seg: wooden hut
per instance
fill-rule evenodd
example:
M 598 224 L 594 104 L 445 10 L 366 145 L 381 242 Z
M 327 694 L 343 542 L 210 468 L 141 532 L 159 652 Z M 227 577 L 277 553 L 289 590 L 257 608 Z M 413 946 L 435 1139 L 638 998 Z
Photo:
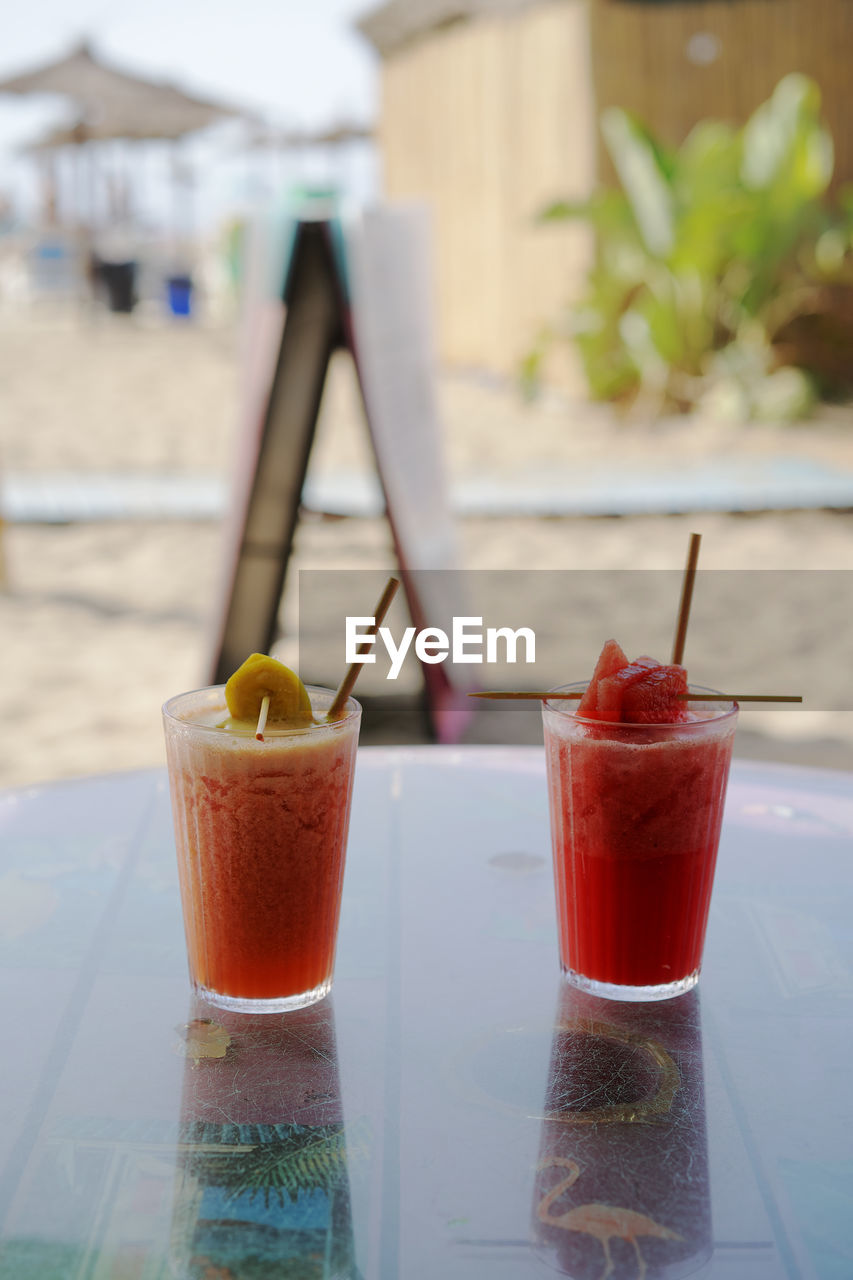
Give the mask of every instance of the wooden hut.
M 540 4 L 428 0 L 405 4 L 397 1 L 364 18 L 360 27 L 380 51 L 382 96 L 378 135 L 386 195 L 392 199 L 427 199 L 433 208 L 439 349 L 444 362 L 505 373 L 513 370 L 539 329 L 579 286 L 589 260 L 589 233 L 583 226 L 536 228 L 533 215 L 549 200 L 564 194 L 582 197 L 589 192 L 594 176 L 594 124 L 588 54 L 588 15 L 585 0 Z
M 606 168 L 599 149 L 597 118 L 604 106 L 619 105 L 635 112 L 668 142 L 679 143 L 698 120 L 709 115 L 742 123 L 785 73 L 801 70 L 821 84 L 826 118 L 836 140 L 836 179 L 853 180 L 853 133 L 842 87 L 853 52 L 853 0 L 564 0 L 391 0 L 358 23 L 381 57 L 382 102 L 378 134 L 386 195 L 392 199 L 426 199 L 433 207 L 440 353 L 446 364 L 512 373 L 540 330 L 578 293 L 589 261 L 590 233 L 580 225 L 535 226 L 534 213 L 552 198 L 583 198 Z

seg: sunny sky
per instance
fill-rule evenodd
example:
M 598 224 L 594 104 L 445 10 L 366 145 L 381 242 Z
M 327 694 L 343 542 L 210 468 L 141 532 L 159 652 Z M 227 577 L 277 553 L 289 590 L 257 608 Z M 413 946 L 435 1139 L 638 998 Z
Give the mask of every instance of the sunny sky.
M 0 56 L 0 80 L 63 55 L 71 45 L 85 36 L 105 59 L 140 75 L 172 79 L 189 91 L 244 106 L 285 127 L 320 127 L 347 118 L 369 123 L 375 117 L 377 85 L 375 52 L 352 26 L 355 18 L 377 6 L 370 0 L 177 0 L 26 0 L 5 23 Z M 12 190 L 23 199 L 32 198 L 31 163 L 21 157 L 19 149 L 69 113 L 61 101 L 0 95 L 0 190 Z

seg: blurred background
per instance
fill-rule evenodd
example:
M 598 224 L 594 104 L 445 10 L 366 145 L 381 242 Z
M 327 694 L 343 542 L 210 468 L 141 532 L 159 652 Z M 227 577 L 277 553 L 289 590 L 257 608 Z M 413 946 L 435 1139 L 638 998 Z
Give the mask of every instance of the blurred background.
M 705 619 L 696 680 L 715 685 L 714 653 L 748 650 L 757 692 L 803 693 L 815 668 L 835 675 L 805 709 L 743 712 L 740 754 L 834 768 L 853 768 L 849 662 L 853 629 L 853 127 L 844 102 L 853 24 L 850 0 L 555 0 L 290 0 L 167 4 L 34 0 L 6 28 L 0 59 L 0 717 L 0 786 L 163 763 L 159 707 L 169 695 L 205 682 L 228 556 L 226 523 L 259 396 L 257 315 L 281 294 L 290 224 L 321 209 L 349 227 L 374 205 L 417 206 L 428 214 L 435 434 L 428 446 L 441 458 L 456 564 L 488 622 L 551 628 L 536 674 L 501 670 L 502 687 L 541 687 L 589 674 L 602 641 L 623 625 L 618 571 L 654 574 L 655 589 L 635 588 L 638 650 L 655 643 L 661 617 L 660 574 L 681 570 L 690 530 L 703 533 L 702 571 L 725 571 L 724 609 Z M 278 654 L 295 665 L 342 624 L 337 572 L 393 570 L 392 534 L 375 495 L 375 465 L 352 361 L 340 352 L 331 365 L 281 610 Z M 363 741 L 429 741 L 419 669 L 410 666 L 394 686 L 372 672 Z M 466 741 L 541 742 L 538 709 L 483 707 L 465 731 Z M 299 610 L 299 577 L 310 570 L 310 609 Z M 394 627 L 409 622 L 399 600 Z

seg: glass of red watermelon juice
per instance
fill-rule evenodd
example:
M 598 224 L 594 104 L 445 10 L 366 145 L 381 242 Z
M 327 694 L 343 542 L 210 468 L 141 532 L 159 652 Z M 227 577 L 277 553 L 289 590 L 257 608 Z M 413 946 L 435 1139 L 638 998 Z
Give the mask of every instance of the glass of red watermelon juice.
M 615 723 L 578 716 L 576 701 L 543 701 L 543 712 L 561 965 L 567 980 L 597 995 L 624 1000 L 657 1000 L 679 995 L 696 985 L 701 964 L 738 709 L 734 702 L 689 702 L 679 723 Z M 697 686 L 686 686 L 691 693 L 713 693 Z M 581 692 L 586 681 L 562 689 Z
M 323 719 L 334 699 L 334 691 L 307 686 L 315 723 L 299 728 L 267 727 L 260 742 L 251 728 L 225 728 L 222 719 L 229 717 L 223 685 L 176 696 L 162 708 L 190 977 L 197 994 L 215 1005 L 244 1012 L 280 1012 L 309 1005 L 327 995 L 332 983 L 361 706 L 351 697 L 339 719 L 330 724 Z

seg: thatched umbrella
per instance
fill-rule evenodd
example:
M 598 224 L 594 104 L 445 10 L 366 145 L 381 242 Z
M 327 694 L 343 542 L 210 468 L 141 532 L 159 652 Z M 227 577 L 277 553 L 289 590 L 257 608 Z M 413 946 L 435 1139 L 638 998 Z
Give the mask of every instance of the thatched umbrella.
M 235 107 L 189 94 L 169 81 L 145 78 L 116 67 L 96 56 L 88 42 L 82 41 L 65 56 L 19 75 L 0 80 L 0 94 L 31 95 L 55 94 L 69 99 L 75 106 L 77 118 L 73 123 L 56 127 L 27 147 L 28 152 L 44 152 L 70 146 L 89 149 L 88 144 L 114 140 L 165 140 L 174 142 L 188 134 L 229 118 L 251 118 L 250 113 Z M 94 181 L 90 165 L 90 185 Z
M 94 145 L 110 141 L 163 140 L 174 143 L 189 134 L 229 118 L 252 118 L 246 111 L 188 93 L 169 81 L 150 79 L 123 70 L 99 58 L 85 40 L 62 57 L 23 73 L 0 81 L 0 94 L 31 95 L 59 95 L 73 102 L 78 118 L 72 123 L 58 126 L 25 148 L 30 152 L 45 155 L 73 146 L 81 162 L 87 156 L 88 219 L 78 215 L 85 257 L 90 260 L 95 204 L 95 172 Z M 182 184 L 186 188 L 185 177 L 173 156 L 173 173 L 176 195 Z
M 346 153 L 353 144 L 371 143 L 375 141 L 375 131 L 372 126 L 353 120 L 340 120 L 328 125 L 312 129 L 290 128 L 265 124 L 260 124 L 249 130 L 241 141 L 240 149 L 245 152 L 264 152 L 277 160 L 279 181 L 283 175 L 283 164 L 285 156 L 322 150 L 339 168 L 336 181 L 343 185 L 342 170 Z
M 144 78 L 115 67 L 96 56 L 87 41 L 82 41 L 65 56 L 19 75 L 0 80 L 0 92 L 19 95 L 56 94 L 73 100 L 80 117 L 75 129 L 85 128 L 88 138 L 101 140 L 111 138 L 176 138 L 229 117 L 246 116 L 244 111 L 189 94 L 171 82 Z

